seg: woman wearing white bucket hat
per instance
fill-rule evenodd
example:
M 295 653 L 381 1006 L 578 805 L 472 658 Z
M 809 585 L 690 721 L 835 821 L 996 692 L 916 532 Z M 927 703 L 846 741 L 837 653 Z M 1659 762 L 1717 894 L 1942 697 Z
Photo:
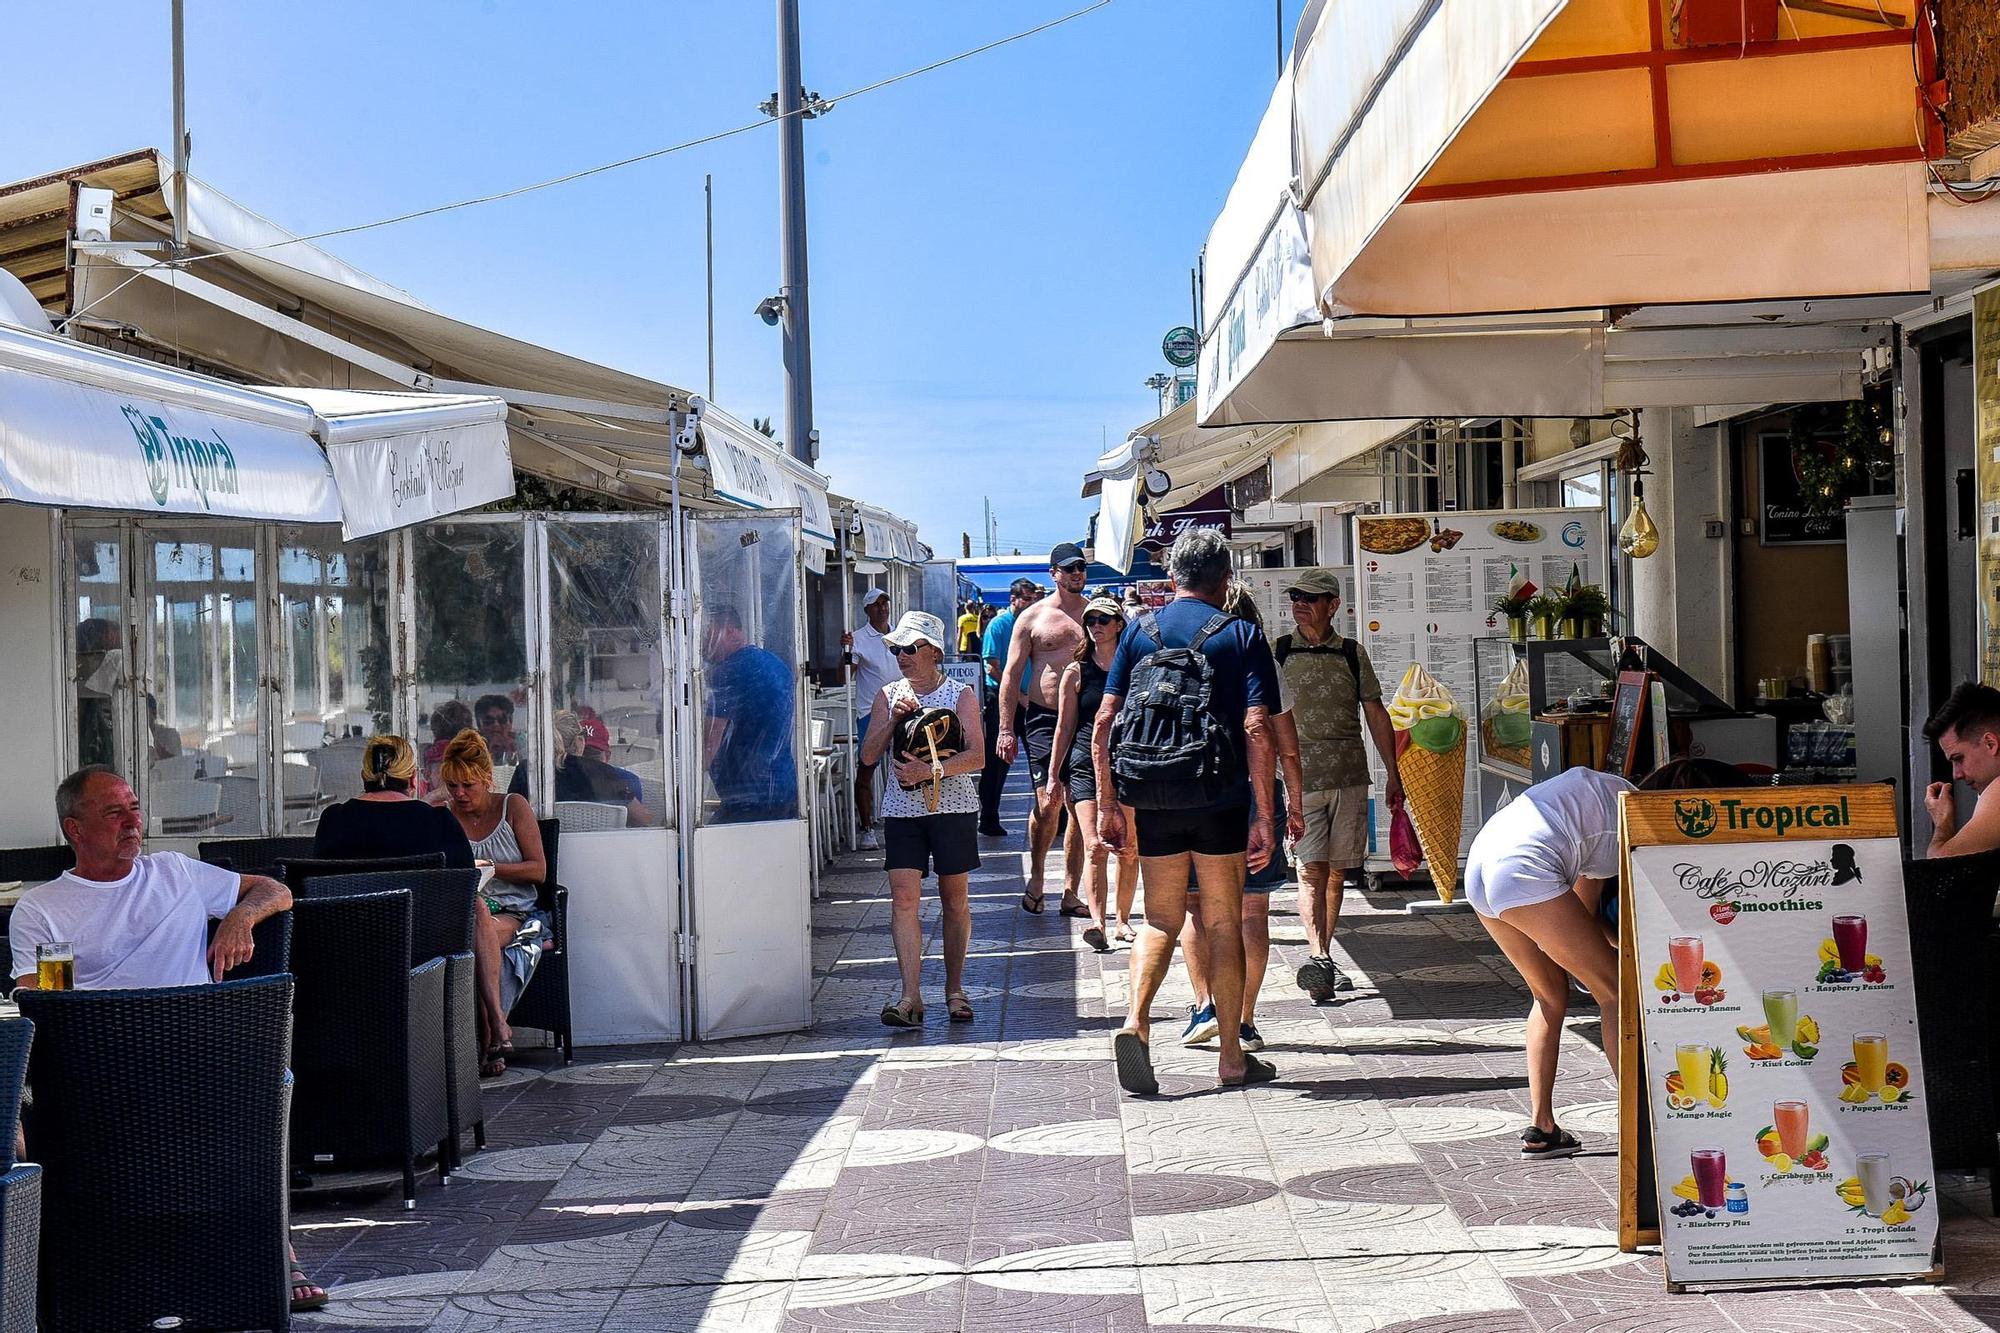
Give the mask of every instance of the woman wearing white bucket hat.
M 970 1022 L 974 1015 L 961 983 L 970 932 L 969 873 L 980 865 L 977 847 L 978 795 L 975 775 L 985 766 L 979 704 L 973 692 L 941 671 L 949 640 L 943 622 L 934 615 L 912 610 L 884 637 L 901 674 L 874 697 L 860 761 L 873 765 L 893 747 L 893 782 L 886 782 L 882 805 L 885 857 L 892 898 L 892 931 L 903 987 L 901 996 L 881 1011 L 882 1022 L 895 1028 L 921 1025 L 922 930 L 919 915 L 923 878 L 934 871 L 942 904 L 946 1000 L 952 1022 Z

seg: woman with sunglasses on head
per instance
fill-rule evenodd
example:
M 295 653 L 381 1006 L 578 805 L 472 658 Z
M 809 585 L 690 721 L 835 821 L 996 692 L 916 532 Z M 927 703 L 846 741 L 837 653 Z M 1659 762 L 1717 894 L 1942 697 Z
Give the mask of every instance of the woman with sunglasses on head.
M 947 712 L 955 716 L 955 751 L 942 755 L 930 744 L 898 747 L 882 799 L 883 845 L 892 901 L 892 936 L 902 981 L 902 995 L 880 1012 L 883 1024 L 900 1028 L 920 1026 L 925 1011 L 920 992 L 923 934 L 919 916 L 923 879 L 934 870 L 941 902 L 946 1001 L 951 1023 L 971 1022 L 975 1014 L 963 989 L 963 965 L 970 938 L 969 873 L 979 867 L 977 776 L 986 762 L 979 703 L 973 691 L 942 673 L 948 637 L 944 623 L 935 615 L 911 610 L 883 638 L 901 674 L 875 693 L 860 756 L 862 764 L 875 765 L 898 740 L 910 740 L 904 721 L 921 714 Z
M 1045 785 L 1049 800 L 1068 804 L 1072 829 L 1083 832 L 1086 854 L 1082 888 L 1092 923 L 1084 932 L 1084 941 L 1101 953 L 1110 949 L 1107 925 L 1107 878 L 1110 849 L 1098 836 L 1096 815 L 1099 798 L 1091 749 L 1097 715 L 1109 669 L 1127 623 L 1123 610 L 1116 600 L 1102 594 L 1086 603 L 1082 619 L 1085 637 L 1059 679 L 1054 754 L 1063 760 L 1052 767 Z M 1138 857 L 1122 854 L 1118 857 L 1115 928 L 1116 939 L 1129 942 L 1136 937 L 1129 919 L 1138 879 Z

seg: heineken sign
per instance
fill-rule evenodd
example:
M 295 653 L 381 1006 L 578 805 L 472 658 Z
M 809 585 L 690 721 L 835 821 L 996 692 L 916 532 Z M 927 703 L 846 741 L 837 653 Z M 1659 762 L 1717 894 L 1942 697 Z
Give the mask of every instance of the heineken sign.
M 1163 340 L 1161 348 L 1163 356 L 1172 365 L 1179 369 L 1194 366 L 1200 355 L 1200 340 L 1195 330 L 1187 326 L 1178 326 L 1168 331 Z

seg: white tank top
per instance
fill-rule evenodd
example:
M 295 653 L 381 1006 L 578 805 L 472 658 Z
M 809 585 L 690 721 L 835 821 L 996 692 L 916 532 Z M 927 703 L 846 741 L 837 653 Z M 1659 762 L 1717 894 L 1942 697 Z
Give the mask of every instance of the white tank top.
M 902 788 L 894 773 L 895 755 L 885 754 L 882 764 L 884 793 L 881 812 L 885 818 L 922 818 L 931 814 L 922 789 L 907 791 Z M 920 707 L 957 710 L 960 697 L 967 687 L 947 677 L 929 693 L 918 696 L 906 678 L 900 677 L 884 688 L 893 723 L 893 708 L 899 699 L 914 697 Z M 938 814 L 977 814 L 979 810 L 977 783 L 978 773 L 974 772 L 945 778 L 940 784 Z

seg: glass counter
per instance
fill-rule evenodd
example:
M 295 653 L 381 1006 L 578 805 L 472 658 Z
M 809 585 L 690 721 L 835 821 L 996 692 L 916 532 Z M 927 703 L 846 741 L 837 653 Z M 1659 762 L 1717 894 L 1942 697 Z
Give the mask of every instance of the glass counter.
M 1604 697 L 1616 675 L 1617 652 L 1608 638 L 1515 641 L 1499 637 L 1474 640 L 1476 726 L 1479 768 L 1524 784 L 1531 781 L 1530 731 L 1533 719 L 1573 696 Z

